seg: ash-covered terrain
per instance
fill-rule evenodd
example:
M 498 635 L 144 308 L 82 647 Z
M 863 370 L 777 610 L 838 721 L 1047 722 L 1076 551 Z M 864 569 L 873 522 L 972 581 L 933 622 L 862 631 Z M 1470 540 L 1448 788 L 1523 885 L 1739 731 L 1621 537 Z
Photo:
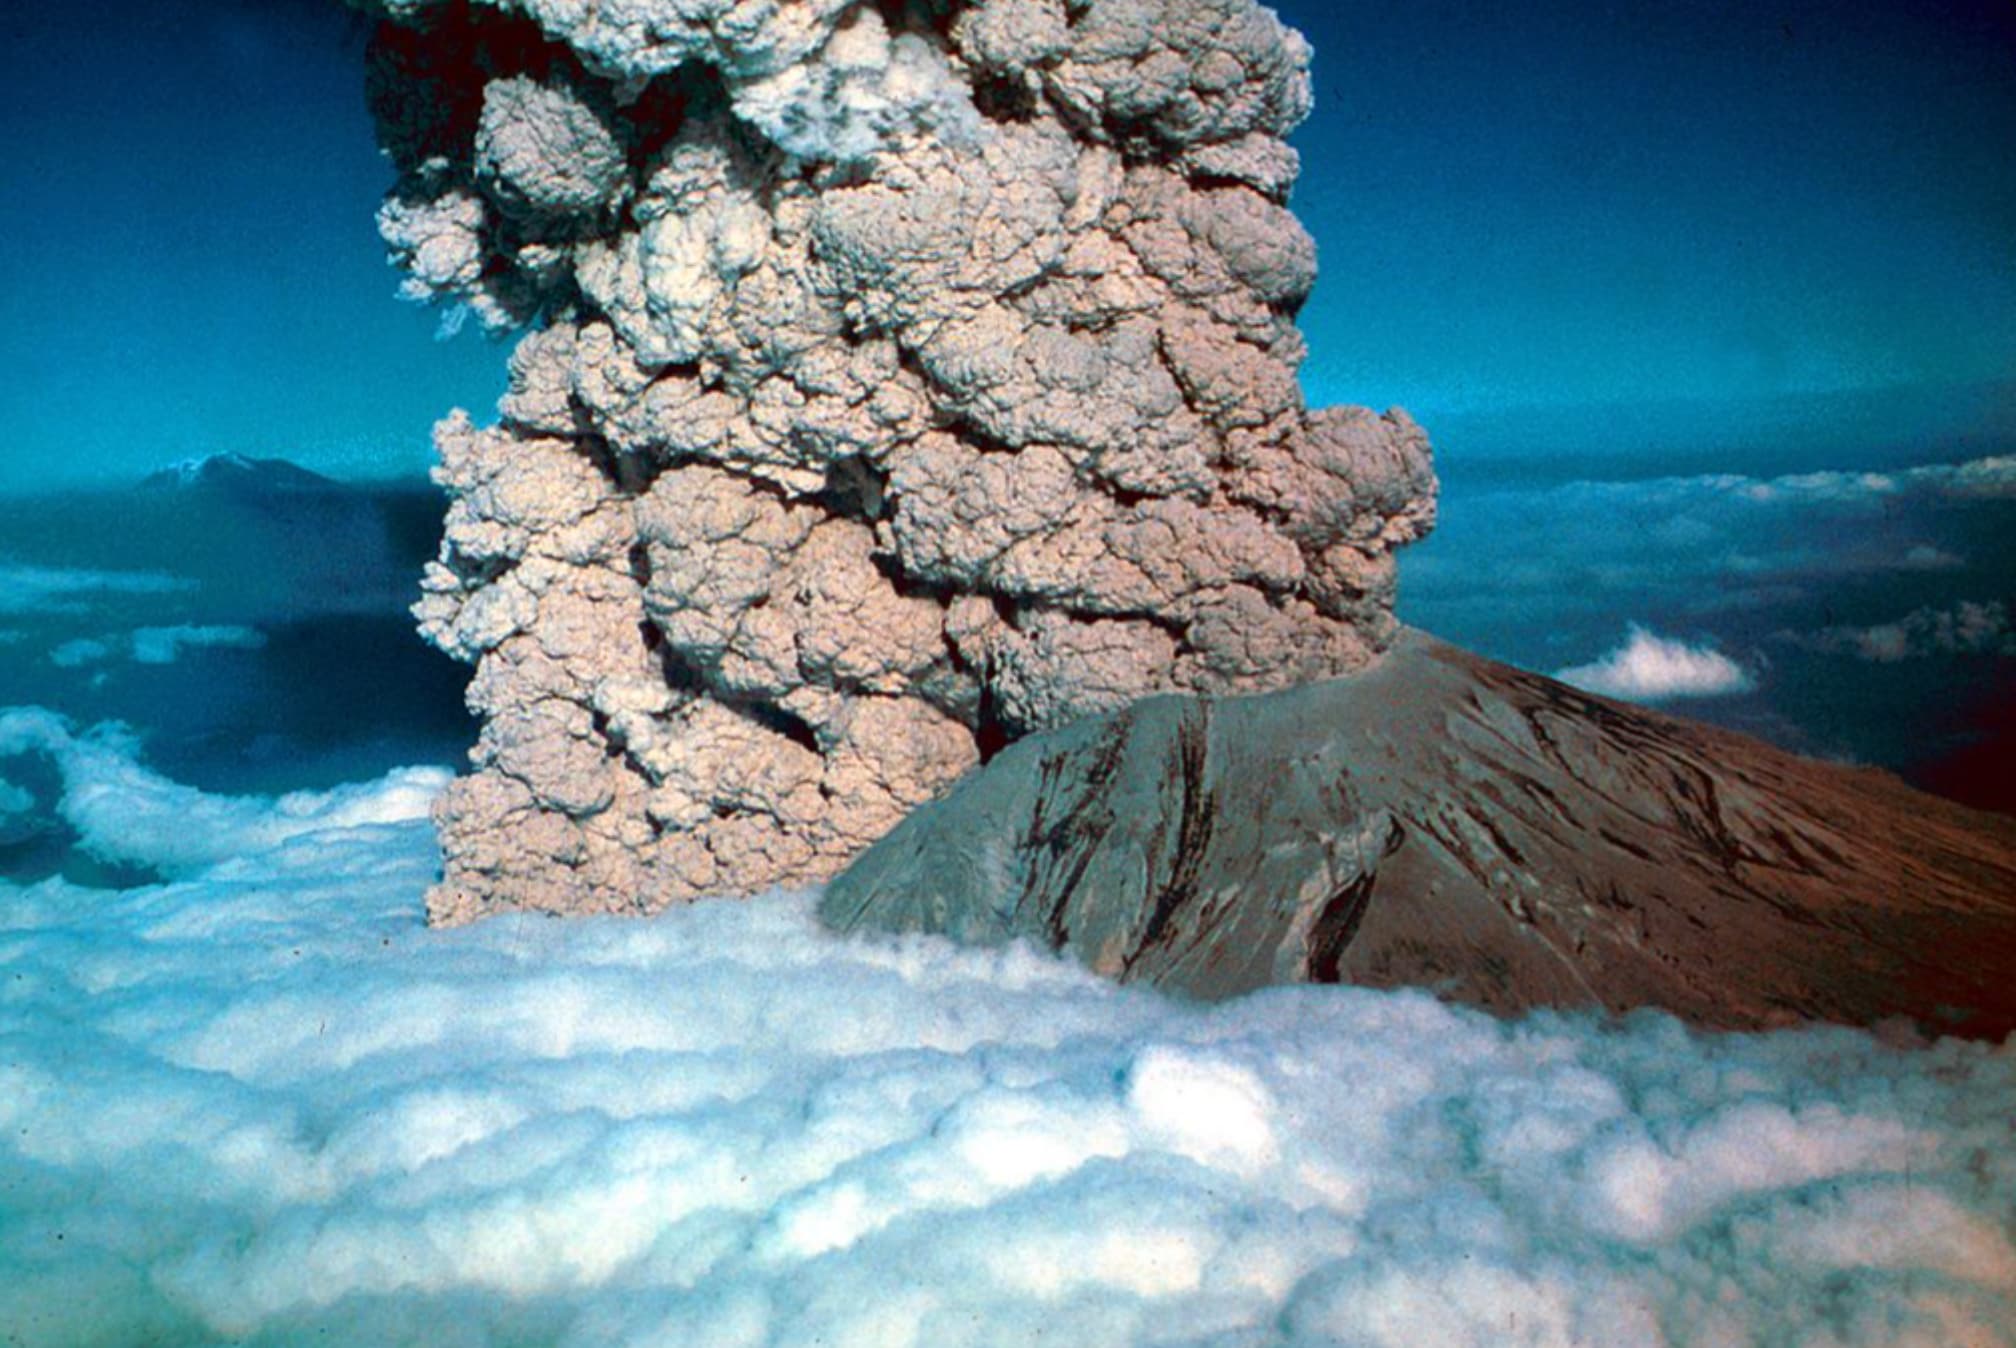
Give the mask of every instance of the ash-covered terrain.
M 1543 1007 L 1663 1008 L 1698 1026 L 1746 1030 L 1813 1023 L 1917 1022 L 1928 1031 L 2000 1040 L 2016 1030 L 2016 997 L 2003 973 L 2016 958 L 2016 822 L 1921 794 L 1885 773 L 1802 759 L 1749 738 L 1615 702 L 1469 654 L 1410 629 L 1372 671 L 1257 699 L 1157 699 L 1027 740 L 898 827 L 828 888 L 821 912 L 836 925 L 947 932 L 988 944 L 1018 938 L 1071 952 L 1102 973 L 1217 999 L 1288 981 L 1420 988 L 1506 1014 Z

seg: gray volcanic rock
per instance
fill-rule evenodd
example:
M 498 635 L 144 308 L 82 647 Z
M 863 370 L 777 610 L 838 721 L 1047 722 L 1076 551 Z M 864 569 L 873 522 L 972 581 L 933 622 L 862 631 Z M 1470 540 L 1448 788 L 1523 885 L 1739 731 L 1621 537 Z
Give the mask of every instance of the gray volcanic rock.
M 821 912 L 834 927 L 932 930 L 981 944 L 1024 938 L 1075 954 L 1100 972 L 1212 998 L 1288 981 L 1430 986 L 1455 999 L 1507 1013 L 1539 1006 L 1662 1007 L 1704 1027 L 1753 1028 L 1810 1019 L 1866 1023 L 1903 1015 L 1943 1031 L 2000 1037 L 2016 1025 L 2016 822 L 1925 796 L 1880 773 L 1807 761 L 1741 736 L 1607 701 L 1407 631 L 1377 666 L 1348 678 L 1247 699 L 1163 696 L 1018 743 L 943 799 L 919 810 L 830 885 Z

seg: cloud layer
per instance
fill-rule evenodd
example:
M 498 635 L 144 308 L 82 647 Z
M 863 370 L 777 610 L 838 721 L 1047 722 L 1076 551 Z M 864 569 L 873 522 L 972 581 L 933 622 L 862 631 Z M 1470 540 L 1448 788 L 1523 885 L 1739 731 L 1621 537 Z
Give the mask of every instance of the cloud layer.
M 1997 733 L 1983 721 L 2009 681 L 2016 648 L 2005 628 L 2016 570 L 2016 458 L 2005 456 L 1882 471 L 1839 470 L 1780 475 L 1727 473 L 1599 481 L 1568 477 L 1587 463 L 1533 459 L 1498 468 L 1463 462 L 1459 448 L 1444 455 L 1449 500 L 1436 536 L 1402 554 L 1401 616 L 1447 639 L 1530 670 L 1559 672 L 1602 693 L 1650 700 L 1693 693 L 1685 711 L 1801 752 L 1878 765 L 1989 808 L 2007 808 L 1992 771 L 1959 779 L 1941 767 L 1955 753 L 1994 753 Z M 1692 655 L 1618 632 L 1624 616 L 1661 639 L 1694 648 Z
M 401 768 L 375 781 L 320 791 L 296 791 L 275 798 L 218 796 L 169 780 L 137 762 L 137 739 L 122 725 L 102 725 L 78 736 L 64 718 L 41 708 L 0 709 L 0 760 L 35 754 L 54 761 L 61 783 L 59 814 L 78 836 L 80 846 L 96 859 L 149 868 L 170 876 L 199 874 L 239 856 L 259 854 L 296 838 L 325 832 L 426 819 L 429 804 L 451 775 L 435 768 Z
M 17 615 L 87 612 L 91 601 L 109 595 L 166 595 L 194 590 L 196 582 L 156 571 L 88 569 L 0 563 L 0 614 Z
M 1413 994 L 1298 988 L 1204 1009 L 1113 987 L 1029 951 L 967 952 L 929 940 L 840 941 L 814 927 L 805 895 L 686 907 L 652 920 L 502 918 L 448 933 L 422 927 L 418 899 L 434 868 L 423 775 L 273 802 L 207 797 L 150 774 L 115 733 L 75 734 L 44 713 L 0 719 L 0 748 L 53 758 L 70 820 L 97 848 L 177 874 L 170 884 L 108 892 L 57 880 L 0 890 L 0 1323 L 26 1344 L 118 1344 L 184 1338 L 251 1342 L 639 1345 L 1300 1344 L 2010 1343 L 2016 1319 L 2016 1154 L 2009 1119 L 2016 1050 L 1950 1043 L 1904 1051 L 1848 1031 L 1702 1039 L 1655 1015 L 1612 1025 L 1546 1015 L 1506 1024 Z
M 1615 481 L 1543 481 L 1468 490 L 1442 520 L 1438 534 L 1404 555 L 1403 599 L 1411 619 L 1458 637 L 1458 626 L 1527 621 L 1539 609 L 1551 616 L 1615 612 L 1620 601 L 1701 617 L 1769 607 L 1833 587 L 1902 575 L 1966 584 L 1970 567 L 1993 571 L 2016 494 L 2016 457 L 1990 457 L 1887 472 L 1826 471 L 1774 477 L 1722 474 Z
M 186 650 L 205 648 L 257 649 L 265 645 L 266 637 L 258 629 L 241 625 L 180 625 L 139 627 L 126 634 L 96 638 L 77 638 L 62 643 L 50 652 L 50 662 L 62 668 L 75 668 L 101 663 L 121 655 L 142 666 L 175 664 Z
M 1807 650 L 1828 654 L 1847 654 L 1872 663 L 1891 664 L 1934 656 L 1985 655 L 2016 657 L 2016 628 L 2012 628 L 2007 605 L 1999 601 L 1961 601 L 1949 607 L 1917 609 L 1895 621 L 1865 626 L 1832 626 L 1810 634 L 1786 633 L 1784 639 Z

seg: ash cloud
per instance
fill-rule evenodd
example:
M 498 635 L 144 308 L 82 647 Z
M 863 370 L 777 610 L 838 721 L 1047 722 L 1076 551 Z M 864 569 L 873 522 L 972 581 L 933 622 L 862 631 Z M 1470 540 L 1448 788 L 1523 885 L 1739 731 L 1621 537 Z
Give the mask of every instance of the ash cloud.
M 1159 690 L 1257 691 L 1365 667 L 1393 637 L 1393 551 L 1432 526 L 1434 485 L 1425 436 L 1404 414 L 1303 405 L 1296 313 L 1315 281 L 1315 246 L 1285 205 L 1299 166 L 1284 137 L 1309 111 L 1308 45 L 1253 0 L 1020 0 L 876 7 L 832 0 L 778 7 L 397 1 L 366 5 L 386 19 L 371 49 L 371 103 L 399 180 L 379 219 L 410 296 L 459 306 L 491 328 L 525 327 L 496 427 L 453 416 L 436 430 L 451 513 L 418 613 L 430 640 L 476 666 L 471 704 L 486 720 L 470 775 L 442 803 L 446 873 L 430 911 L 455 921 L 503 907 L 612 912 L 823 877 L 1006 740 Z
M 1208 1009 L 1117 987 L 1029 950 L 966 951 L 939 940 L 843 940 L 818 928 L 804 893 L 682 906 L 648 921 L 501 919 L 456 931 L 424 927 L 414 899 L 435 861 L 423 810 L 441 777 L 360 783 L 318 801 L 207 797 L 152 774 L 115 731 L 74 732 L 42 712 L 0 716 L 9 746 L 49 757 L 67 786 L 63 812 L 101 848 L 178 878 L 132 889 L 1 885 L 0 1322 L 23 1344 L 484 1342 L 934 1345 L 1187 1343 L 1225 1345 L 1756 1342 L 2008 1345 L 2016 1314 L 2011 1048 L 1947 1041 L 1908 1049 L 1842 1030 L 1703 1037 L 1660 1015 L 1491 1019 L 1409 992 L 1283 988 Z

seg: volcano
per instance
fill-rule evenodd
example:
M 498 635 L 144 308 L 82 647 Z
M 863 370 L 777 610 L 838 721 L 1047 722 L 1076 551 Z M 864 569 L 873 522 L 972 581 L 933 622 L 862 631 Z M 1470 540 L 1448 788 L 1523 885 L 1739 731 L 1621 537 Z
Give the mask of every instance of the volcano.
M 1214 1000 L 1293 981 L 1429 987 L 1454 1000 L 1509 1014 L 1539 1007 L 1662 1008 L 1699 1027 L 1748 1030 L 1817 1020 L 1867 1025 L 1903 1017 L 1932 1032 L 2001 1038 L 2016 1026 L 2016 822 L 1917 792 L 1886 773 L 1804 759 L 1743 736 L 1609 700 L 1477 656 L 1410 629 L 1377 666 L 1351 677 L 1252 698 L 1163 697 L 1017 743 L 942 799 L 919 810 L 830 885 L 821 913 L 836 928 L 942 931 L 978 944 L 1026 939 L 1114 976 Z

